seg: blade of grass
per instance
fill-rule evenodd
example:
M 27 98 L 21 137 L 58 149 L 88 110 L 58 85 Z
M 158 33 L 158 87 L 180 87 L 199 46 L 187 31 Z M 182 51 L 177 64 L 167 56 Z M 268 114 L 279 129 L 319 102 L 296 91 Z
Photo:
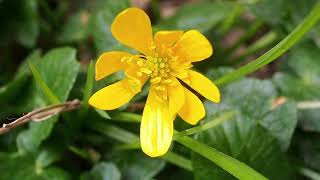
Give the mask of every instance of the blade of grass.
M 102 117 L 106 119 L 111 119 L 110 115 L 105 111 L 104 110 L 96 109 L 94 110 Z
M 139 142 L 139 138 L 134 134 L 130 132 L 116 126 L 100 122 L 94 122 L 96 123 L 92 123 L 90 127 L 99 132 L 105 135 L 121 142 L 126 143 Z
M 223 22 L 220 27 L 220 30 L 222 33 L 223 34 L 227 33 L 235 22 L 236 18 L 240 16 L 244 9 L 242 5 L 240 4 L 235 4 L 235 6 L 233 10 L 229 14 L 225 20 Z
M 239 179 L 249 179 L 260 180 L 264 180 L 268 179 L 266 178 L 250 167 L 243 163 L 207 145 L 193 139 L 187 136 L 175 140 L 179 143 L 183 145 L 193 151 L 213 162 L 219 166 L 223 169 L 231 174 L 235 177 Z
M 91 61 L 88 66 L 86 82 L 84 90 L 83 98 L 82 102 L 83 106 L 84 109 L 88 109 L 89 105 L 88 102 L 90 97 L 92 93 L 93 86 L 94 80 L 94 63 L 95 62 Z
M 307 177 L 312 180 L 320 180 L 320 175 L 319 173 L 314 171 L 310 169 L 304 168 L 300 168 L 299 171 L 300 173 L 306 177 Z
M 185 169 L 189 171 L 193 171 L 193 169 L 192 162 L 188 159 L 184 158 L 184 157 L 174 153 L 173 154 L 170 150 L 169 152 L 165 154 L 165 155 L 160 158 L 162 158 L 173 164 L 179 164 L 179 166 L 184 168 Z
M 304 34 L 312 28 L 319 19 L 320 17 L 320 1 L 317 1 L 317 2 L 312 10 L 309 14 L 289 35 L 270 50 L 255 60 L 228 74 L 227 74 L 220 78 L 215 81 L 216 84 L 221 86 L 231 82 L 240 78 L 261 68 L 275 60 L 277 58 L 284 53 L 302 38 Z
M 208 122 L 191 128 L 184 130 L 180 132 L 175 133 L 173 139 L 175 140 L 184 136 L 187 136 L 202 132 L 209 129 L 217 126 L 221 124 L 225 121 L 230 119 L 236 115 L 236 112 L 234 111 L 231 111 L 223 113 L 221 115 L 214 119 Z
M 141 115 L 133 113 L 125 112 L 116 112 L 118 113 L 111 114 L 112 119 L 125 122 L 133 122 L 140 123 L 141 121 L 141 117 L 142 119 Z
M 33 64 L 29 62 L 29 67 L 37 83 L 40 87 L 43 92 L 47 97 L 50 102 L 50 103 L 55 104 L 61 103 L 60 102 L 60 100 L 58 99 L 47 85 L 43 79 L 42 79 L 40 74 Z

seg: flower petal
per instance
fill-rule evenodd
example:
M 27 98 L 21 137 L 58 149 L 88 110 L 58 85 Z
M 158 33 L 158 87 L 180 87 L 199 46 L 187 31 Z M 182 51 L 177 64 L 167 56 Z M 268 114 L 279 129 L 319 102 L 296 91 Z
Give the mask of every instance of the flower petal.
M 198 97 L 188 90 L 189 89 L 184 88 L 185 98 L 185 102 L 181 108 L 178 113 L 181 118 L 188 123 L 194 125 L 205 116 L 205 109 L 202 103 Z
M 190 30 L 183 34 L 181 38 L 177 41 L 173 48 L 173 49 L 176 53 L 176 55 L 180 57 L 191 61 L 192 62 L 200 61 L 205 59 L 211 56 L 213 51 L 212 47 L 210 43 L 205 36 L 200 33 L 199 31 L 195 30 Z
M 169 107 L 170 113 L 174 116 L 175 116 L 183 105 L 185 100 L 184 89 L 182 85 L 180 83 L 175 77 L 174 79 L 174 83 L 175 81 L 176 85 L 167 87 L 169 103 Z
M 184 31 L 159 31 L 155 34 L 154 39 L 154 40 L 158 53 L 162 54 L 161 52 L 166 49 L 163 48 L 167 48 L 170 47 L 182 36 L 183 32 Z
M 94 94 L 93 94 L 89 100 L 89 104 L 96 108 L 104 110 L 112 110 L 120 107 L 130 101 L 137 93 L 141 91 L 142 84 L 132 80 L 132 79 L 127 78 L 122 80 L 108 86 L 100 90 Z
M 168 101 L 158 96 L 156 91 L 151 86 L 150 90 L 146 105 L 145 106 L 143 114 L 142 119 L 140 130 L 140 139 L 141 145 L 143 152 L 152 157 L 156 157 L 165 154 L 168 150 L 170 146 L 172 140 L 173 132 L 173 120 L 171 114 L 170 116 Z
M 95 79 L 98 80 L 99 80 L 109 75 L 118 71 L 126 69 L 126 68 L 130 66 L 125 62 L 121 62 L 121 59 L 124 57 L 131 57 L 132 55 L 128 53 L 119 51 L 110 51 L 112 52 L 103 53 L 98 59 L 96 63 L 95 70 Z
M 142 10 L 138 8 L 129 8 L 123 11 L 116 16 L 113 22 L 111 27 L 111 31 L 114 37 L 120 42 L 128 46 L 137 50 L 146 55 L 153 55 L 151 47 L 153 43 L 152 31 L 151 24 L 150 20 L 147 14 Z
M 219 103 L 220 101 L 220 92 L 216 85 L 213 83 L 207 78 L 201 74 L 197 72 L 190 70 L 188 72 L 188 77 L 189 82 L 185 79 L 181 79 L 193 89 L 199 93 L 206 98 L 216 103 Z

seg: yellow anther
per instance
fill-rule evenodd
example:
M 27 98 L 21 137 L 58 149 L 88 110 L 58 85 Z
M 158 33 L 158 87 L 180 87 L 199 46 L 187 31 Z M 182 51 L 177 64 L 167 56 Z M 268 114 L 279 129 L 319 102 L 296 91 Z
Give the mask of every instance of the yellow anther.
M 164 86 L 160 85 L 158 86 L 156 86 L 155 89 L 161 91 L 165 91 L 166 89 Z
M 141 77 L 143 74 L 142 72 L 138 71 L 136 72 L 137 76 Z
M 150 78 L 150 82 L 156 84 L 160 82 L 161 81 L 161 77 L 157 76 L 158 77 L 155 77 L 151 79 Z
M 131 56 L 126 62 L 129 64 L 132 62 L 133 58 Z
M 173 80 L 171 79 L 167 79 L 163 81 L 164 83 L 169 84 L 173 82 Z
M 153 58 L 153 63 L 157 63 L 157 59 L 155 58 Z
M 146 68 L 140 68 L 140 71 L 149 75 L 153 72 L 152 71 Z
M 165 67 L 165 63 L 161 62 L 159 65 L 160 69 L 161 68 Z
M 125 62 L 129 59 L 131 58 L 129 57 L 122 57 L 120 61 L 123 62 Z
M 163 70 L 162 68 L 159 72 L 161 73 L 159 74 L 164 74 L 165 72 L 164 68 Z
M 144 65 L 144 61 L 140 59 L 140 60 L 137 61 L 137 63 L 139 66 L 143 66 Z

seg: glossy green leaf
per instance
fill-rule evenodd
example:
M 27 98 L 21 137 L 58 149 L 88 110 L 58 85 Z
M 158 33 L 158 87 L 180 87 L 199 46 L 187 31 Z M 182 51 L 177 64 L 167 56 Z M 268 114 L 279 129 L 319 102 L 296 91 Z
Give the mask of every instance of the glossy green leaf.
M 35 164 L 37 168 L 45 168 L 52 164 L 54 162 L 55 162 L 61 158 L 61 151 L 56 150 L 58 149 L 53 149 L 47 148 L 45 149 L 43 149 L 39 154 L 36 159 Z
M 51 51 L 44 55 L 38 65 L 35 66 L 39 72 L 39 76 L 48 87 L 61 102 L 66 101 L 68 96 L 77 76 L 79 69 L 79 64 L 75 58 L 75 50 L 71 48 L 60 48 Z M 20 150 L 34 151 L 38 147 L 42 141 L 48 137 L 54 125 L 57 120 L 58 116 L 55 116 L 45 121 L 39 122 L 31 122 L 28 130 L 21 132 L 17 139 L 18 146 Z M 28 88 L 27 94 L 22 101 L 29 106 L 23 108 L 28 111 L 51 104 L 46 95 L 44 95 L 43 90 L 38 86 L 36 81 L 33 81 Z
M 1 87 L 0 88 L 0 108 L 2 109 L 1 116 L 5 116 L 9 114 L 23 113 L 25 111 L 19 108 L 23 109 L 25 108 L 25 104 L 20 106 L 21 102 L 22 101 L 17 102 L 17 99 L 21 99 L 21 95 L 22 97 L 24 96 L 26 92 L 26 88 L 30 84 L 31 74 L 29 69 L 28 62 L 30 62 L 34 64 L 38 64 L 41 59 L 41 51 L 37 50 L 36 50 L 31 53 L 30 53 L 19 67 L 14 77 L 9 83 Z
M 291 177 L 291 170 L 288 162 L 280 147 L 280 144 L 285 150 L 290 142 L 292 133 L 295 128 L 297 120 L 295 114 L 295 105 L 291 104 L 280 106 L 274 110 L 271 109 L 271 103 L 275 98 L 277 94 L 273 85 L 270 81 L 263 81 L 251 79 L 245 79 L 227 86 L 222 90 L 223 102 L 217 105 L 209 102 L 205 103 L 207 112 L 207 117 L 205 121 L 210 121 L 211 118 L 226 110 L 238 110 L 237 116 L 233 119 L 225 122 L 221 125 L 198 134 L 197 139 L 216 149 L 233 157 L 246 164 L 262 174 L 266 177 L 272 179 L 287 179 Z M 224 171 L 216 165 L 200 156 L 194 153 L 193 158 L 194 171 L 196 179 L 233 179 L 226 171 L 231 172 L 224 168 Z M 241 94 L 233 95 L 241 89 Z M 218 164 L 222 168 L 224 167 Z
M 320 58 L 320 48 L 311 42 L 306 40 L 306 42 L 295 48 L 290 52 L 287 62 L 287 71 L 278 73 L 273 77 L 275 83 L 278 87 L 280 89 L 281 95 L 291 98 L 297 101 L 318 101 L 320 97 L 320 64 L 318 59 Z M 299 111 L 298 115 L 301 123 L 300 124 L 302 128 L 308 131 L 320 131 L 320 123 L 318 119 L 320 112 L 316 109 L 304 109 Z
M 259 122 L 261 126 L 268 130 L 271 135 L 277 139 L 282 150 L 284 151 L 288 149 L 290 144 L 293 133 L 297 124 L 298 117 L 297 116 L 297 108 L 295 103 L 291 101 L 290 101 L 279 106 L 275 109 L 274 109 L 270 112 Z
M 41 60 L 41 50 L 37 50 L 39 49 L 32 51 L 25 59 L 18 68 L 18 69 L 15 75 L 15 79 L 18 79 L 24 76 L 31 75 L 30 69 L 29 67 L 29 63 L 31 63 L 36 66 Z

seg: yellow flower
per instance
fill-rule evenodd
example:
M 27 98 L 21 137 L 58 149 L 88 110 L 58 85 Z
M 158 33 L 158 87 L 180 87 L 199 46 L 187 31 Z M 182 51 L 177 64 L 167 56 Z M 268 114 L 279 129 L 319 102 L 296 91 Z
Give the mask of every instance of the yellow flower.
M 219 90 L 209 79 L 197 72 L 191 70 L 192 63 L 206 59 L 212 55 L 212 47 L 209 41 L 197 30 L 181 31 L 158 31 L 153 38 L 151 23 L 149 18 L 143 10 L 136 8 L 128 8 L 116 16 L 111 28 L 113 36 L 120 42 L 127 46 L 137 50 L 142 54 L 134 55 L 126 52 L 114 51 L 104 53 L 99 58 L 96 64 L 96 74 L 95 79 L 99 80 L 117 71 L 125 71 L 126 78 L 117 82 L 98 91 L 90 98 L 89 103 L 96 108 L 106 110 L 113 110 L 125 104 L 139 92 L 148 79 L 150 79 L 151 86 L 145 107 L 143 112 L 140 130 L 140 141 L 142 149 L 146 154 L 152 157 L 161 156 L 167 152 L 171 144 L 173 133 L 173 122 L 177 114 L 184 120 L 193 125 L 205 116 L 205 109 L 200 99 L 184 86 L 185 84 L 206 98 L 217 103 L 221 100 Z M 184 82 L 183 86 L 180 82 Z

